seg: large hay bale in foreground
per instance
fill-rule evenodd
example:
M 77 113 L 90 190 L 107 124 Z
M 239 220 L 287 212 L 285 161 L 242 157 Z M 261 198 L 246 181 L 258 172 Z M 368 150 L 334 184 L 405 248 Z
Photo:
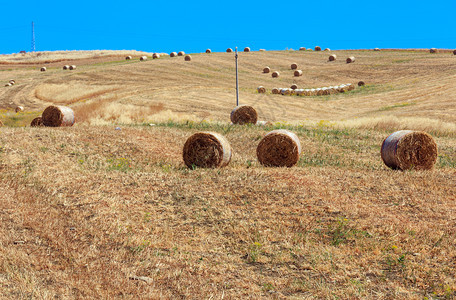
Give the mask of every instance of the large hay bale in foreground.
M 227 166 L 231 159 L 231 147 L 228 141 L 220 134 L 212 132 L 200 132 L 194 134 L 188 138 L 183 147 L 183 159 L 186 166 L 190 168 L 198 167 L 205 168 L 215 168 Z
M 293 132 L 281 129 L 279 130 L 274 130 L 265 135 L 265 136 L 260 142 L 256 151 L 258 160 L 263 166 L 280 167 L 291 167 L 298 162 L 301 152 L 301 147 L 299 139 Z
M 15 111 L 16 113 L 24 111 L 24 107 L 22 106 L 17 106 L 15 109 Z
M 132 58 L 132 56 L 126 56 L 125 59 L 127 60 L 131 60 Z
M 274 88 L 271 90 L 272 94 L 280 94 L 280 89 L 278 88 Z
M 409 130 L 401 130 L 390 135 L 383 141 L 381 149 L 381 156 L 384 164 L 393 169 L 408 170 L 412 169 L 419 170 L 428 170 L 433 168 L 438 154 L 437 145 L 432 137 L 428 133 Z
M 438 53 L 438 50 L 435 48 L 431 48 L 430 51 L 430 53 Z
M 350 56 L 352 57 L 348 57 L 346 60 L 346 63 L 353 63 L 355 61 L 355 57 L 354 56 Z
M 192 59 L 191 55 L 186 55 L 184 59 L 186 61 L 191 61 Z
M 252 106 L 244 105 L 239 105 L 233 109 L 230 115 L 231 122 L 234 124 L 244 125 L 245 124 L 254 124 L 257 122 L 258 116 L 256 111 Z
M 63 70 L 67 70 L 71 67 L 68 65 L 64 65 L 63 68 Z
M 296 70 L 298 66 L 296 63 L 292 63 L 290 66 L 290 67 L 292 70 Z
M 315 47 L 315 51 L 321 51 L 321 47 L 317 46 Z
M 185 54 L 185 52 L 184 51 L 180 51 L 179 53 L 178 51 L 178 56 L 184 56 Z
M 147 60 L 147 56 L 141 56 L 140 59 L 140 61 L 146 61 Z
M 278 78 L 280 74 L 278 71 L 274 71 L 272 74 L 273 79 L 274 78 Z
M 259 86 L 257 89 L 258 93 L 266 93 L 266 88 L 262 87 L 264 86 Z
M 152 57 L 153 59 L 157 59 L 160 58 L 160 54 L 156 53 L 153 53 Z
M 33 127 L 39 127 L 44 126 L 44 125 L 42 121 L 42 117 L 38 117 L 34 118 L 31 122 L 30 126 Z
M 40 70 L 42 72 L 44 72 L 48 69 L 45 67 L 41 67 Z
M 76 65 L 70 65 L 69 70 L 75 70 L 76 69 Z
M 250 52 L 251 51 L 249 47 L 245 47 L 244 50 L 244 52 Z
M 337 57 L 337 55 L 335 54 L 333 54 L 329 56 L 329 61 L 335 61 Z
M 295 70 L 294 72 L 294 76 L 297 77 L 302 76 L 303 73 L 302 70 Z
M 266 67 L 263 69 L 263 73 L 269 73 L 270 71 L 270 67 Z
M 42 116 L 42 121 L 44 126 L 55 127 L 72 126 L 75 121 L 74 111 L 70 108 L 65 106 L 49 106 L 43 111 Z
M 211 49 L 206 49 L 205 53 L 206 52 L 208 54 L 210 54 L 212 52 Z
M 230 48 L 227 48 L 226 51 L 228 53 L 230 53 L 234 51 Z

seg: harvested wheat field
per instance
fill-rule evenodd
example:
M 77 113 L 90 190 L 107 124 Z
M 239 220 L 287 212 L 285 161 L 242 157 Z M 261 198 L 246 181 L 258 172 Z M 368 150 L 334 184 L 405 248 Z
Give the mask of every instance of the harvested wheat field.
M 123 298 L 127 299 L 188 298 L 239 299 L 243 298 L 306 299 L 448 299 L 456 297 L 456 169 L 456 115 L 454 105 L 456 94 L 456 59 L 450 52 L 381 51 L 331 51 L 342 58 L 356 56 L 356 63 L 348 64 L 342 59 L 328 63 L 327 53 L 310 51 L 270 51 L 239 53 L 240 104 L 253 106 L 260 120 L 271 122 L 269 126 L 231 125 L 229 116 L 235 104 L 234 53 L 192 54 L 192 63 L 168 57 L 140 62 L 138 57 L 152 54 L 129 52 L 110 53 L 106 56 L 81 56 L 46 53 L 47 72 L 36 72 L 45 63 L 38 58 L 25 61 L 0 56 L 0 83 L 15 77 L 17 84 L 0 89 L 0 183 L 0 289 L 2 297 L 12 299 L 37 298 Z M 392 170 L 383 163 L 381 156 L 382 141 L 397 130 L 424 131 L 432 136 L 438 148 L 437 160 L 432 170 Z M 231 147 L 231 162 L 222 168 L 187 167 L 183 159 L 184 144 L 196 132 L 215 132 L 224 137 Z M 264 136 L 273 129 L 285 129 L 297 135 L 302 151 L 295 166 L 288 167 L 265 167 L 257 160 L 257 147 Z M 72 127 L 30 127 L 30 123 L 51 105 L 71 107 L 76 121 Z M 273 88 L 295 84 L 302 90 L 361 82 L 367 83 L 347 92 L 320 96 L 286 97 L 270 92 Z M 265 65 L 281 73 L 279 79 L 260 72 Z M 294 77 L 291 62 L 305 67 L 302 76 Z M 61 69 L 64 64 L 78 66 L 72 73 Z M 13 109 L 22 105 L 27 109 L 17 115 Z M 263 86 L 267 93 L 257 93 L 257 86 Z M 125 55 L 133 55 L 134 59 L 125 61 Z

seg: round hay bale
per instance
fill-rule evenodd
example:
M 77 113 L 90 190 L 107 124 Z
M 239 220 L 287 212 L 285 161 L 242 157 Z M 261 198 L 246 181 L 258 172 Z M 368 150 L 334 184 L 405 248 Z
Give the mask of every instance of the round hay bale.
M 301 96 L 304 94 L 304 89 L 295 89 L 294 91 L 296 95 Z
M 316 91 L 316 95 L 319 96 L 323 95 L 324 93 L 322 88 L 317 88 Z
M 185 52 L 184 51 L 180 51 L 179 53 L 178 51 L 178 56 L 184 56 L 185 54 Z
M 226 51 L 228 53 L 230 53 L 234 51 L 230 48 L 227 48 Z
M 430 53 L 438 53 L 438 50 L 435 48 L 431 48 L 430 51 Z
M 4 87 L 8 87 L 14 85 L 10 83 L 8 83 L 4 85 L 6 86 Z
M 76 66 L 74 65 L 70 65 L 69 70 L 75 70 L 76 68 Z
M 262 87 L 264 86 L 259 86 L 257 89 L 258 93 L 266 93 L 266 88 Z
M 329 53 L 330 49 L 331 48 L 325 48 L 324 51 L 328 51 Z
M 307 49 L 305 47 L 301 47 L 300 46 L 299 51 L 304 51 Z
M 254 125 L 261 126 L 272 126 L 273 124 L 269 121 L 265 121 L 261 120 L 260 122 L 260 120 Z
M 455 51 L 454 49 L 453 54 L 456 55 L 456 50 Z
M 211 52 L 211 49 L 206 49 L 205 53 L 206 52 L 208 54 L 212 53 Z
M 432 137 L 428 134 L 424 132 L 407 130 L 401 130 L 390 135 L 383 141 L 381 149 L 381 156 L 385 165 L 393 169 L 408 170 L 412 169 L 419 170 L 428 170 L 433 168 L 436 162 L 438 154 L 437 145 Z
M 66 106 L 49 106 L 43 111 L 42 116 L 42 121 L 44 126 L 55 127 L 67 126 L 71 126 L 75 123 L 75 118 L 74 113 L 72 109 Z
M 184 59 L 186 61 L 191 61 L 192 59 L 191 55 L 186 55 Z
M 131 60 L 132 58 L 132 56 L 126 56 L 125 60 Z
M 265 52 L 267 50 L 265 49 L 259 49 L 260 52 Z
M 205 168 L 219 168 L 228 165 L 231 159 L 231 155 L 232 153 L 230 143 L 221 135 L 214 132 L 200 132 L 194 134 L 188 138 L 183 147 L 183 159 L 186 166 L 190 168 L 198 167 Z
M 171 52 L 170 55 L 170 57 L 177 57 L 178 56 L 177 52 Z
M 296 70 L 298 66 L 296 63 L 292 63 L 290 67 L 292 70 Z
M 280 89 L 276 88 L 274 88 L 271 90 L 272 94 L 280 94 Z
M 272 74 L 273 79 L 274 78 L 278 78 L 280 74 L 279 73 L 278 71 L 274 71 Z
M 8 82 L 11 83 L 13 86 L 15 84 L 15 80 L 13 79 L 12 79 Z
M 147 60 L 147 56 L 141 56 L 140 59 L 140 61 L 146 61 Z
M 301 152 L 301 145 L 298 137 L 294 133 L 283 129 L 278 130 L 274 130 L 266 134 L 257 147 L 257 157 L 259 161 L 263 166 L 272 167 L 291 167 L 298 162 Z
M 250 52 L 251 51 L 249 47 L 245 47 L 244 50 L 244 52 Z
M 244 125 L 245 124 L 254 124 L 257 122 L 258 116 L 256 111 L 252 106 L 244 105 L 239 105 L 233 109 L 230 115 L 231 122 L 234 124 Z
M 354 90 L 355 88 L 355 86 L 354 85 L 350 83 L 350 84 L 347 85 L 348 89 L 348 91 Z
M 263 73 L 270 73 L 270 67 L 266 67 L 263 69 Z
M 315 51 L 321 51 L 321 47 L 317 46 L 315 47 Z
M 154 59 L 158 59 L 160 56 L 161 55 L 157 53 L 153 53 L 152 58 Z
M 302 76 L 303 73 L 302 70 L 295 70 L 294 72 L 294 76 L 297 77 Z
M 18 106 L 15 108 L 15 112 L 17 112 L 15 113 L 22 112 L 24 111 L 24 107 L 22 106 Z
M 365 85 L 365 82 L 363 81 L 359 81 L 358 83 L 358 87 L 359 85 L 360 87 Z
M 44 126 L 43 122 L 42 121 L 42 117 L 37 117 L 33 119 L 30 124 L 31 127 L 39 127 Z
M 374 48 L 374 51 L 380 51 L 380 49 L 378 48 Z
M 41 67 L 40 70 L 42 72 L 44 72 L 48 69 L 45 67 Z
M 68 65 L 64 65 L 63 68 L 63 70 L 67 70 L 71 67 Z
M 290 88 L 293 90 L 294 90 L 298 88 L 297 84 L 293 84 L 293 86 L 292 84 Z
M 313 49 L 311 48 L 307 48 L 307 51 L 313 51 Z
M 346 63 L 353 63 L 355 61 L 355 57 L 354 56 L 350 56 L 352 57 L 348 57 L 346 60 Z
M 335 54 L 333 54 L 329 56 L 329 61 L 335 61 L 337 57 L 337 55 Z
M 283 95 L 291 95 L 292 91 L 292 90 L 288 88 L 284 88 L 280 90 L 280 93 Z

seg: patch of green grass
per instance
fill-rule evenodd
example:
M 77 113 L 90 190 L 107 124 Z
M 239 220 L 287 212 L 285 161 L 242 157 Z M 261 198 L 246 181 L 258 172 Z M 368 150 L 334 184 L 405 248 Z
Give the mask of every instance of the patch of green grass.
M 122 158 L 111 158 L 107 159 L 108 166 L 108 170 L 115 170 L 120 171 L 125 173 L 131 170 L 132 169 L 131 162 L 126 158 L 120 157 Z
M 32 120 L 36 117 L 40 116 L 41 114 L 40 112 L 32 111 L 28 111 L 24 112 L 16 113 L 12 111 L 8 111 L 0 114 L 0 120 L 3 122 L 4 126 L 11 127 L 22 127 L 29 126 Z
M 377 111 L 388 111 L 396 108 L 405 107 L 417 104 L 414 102 L 402 102 L 404 103 L 400 103 L 389 106 L 382 107 Z

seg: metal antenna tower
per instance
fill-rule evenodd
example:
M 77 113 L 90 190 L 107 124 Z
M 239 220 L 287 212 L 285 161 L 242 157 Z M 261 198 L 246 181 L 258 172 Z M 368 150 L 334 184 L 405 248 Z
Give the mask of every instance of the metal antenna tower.
M 31 48 L 31 52 L 35 52 L 35 34 L 34 27 L 34 23 L 32 20 L 32 35 Z

